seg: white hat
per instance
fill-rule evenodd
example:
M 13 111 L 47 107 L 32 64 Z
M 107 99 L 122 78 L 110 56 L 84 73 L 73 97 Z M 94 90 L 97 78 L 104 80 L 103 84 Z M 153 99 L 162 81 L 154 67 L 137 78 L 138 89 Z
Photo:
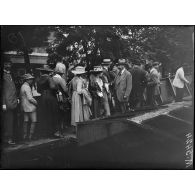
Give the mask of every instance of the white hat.
M 73 70 L 72 69 L 72 73 L 75 74 L 82 74 L 86 73 L 85 68 L 86 67 L 78 66 Z
M 111 60 L 112 59 L 103 59 L 102 65 L 110 65 L 112 63 Z
M 123 64 L 127 62 L 126 61 L 125 59 L 119 59 L 118 62 L 119 64 Z

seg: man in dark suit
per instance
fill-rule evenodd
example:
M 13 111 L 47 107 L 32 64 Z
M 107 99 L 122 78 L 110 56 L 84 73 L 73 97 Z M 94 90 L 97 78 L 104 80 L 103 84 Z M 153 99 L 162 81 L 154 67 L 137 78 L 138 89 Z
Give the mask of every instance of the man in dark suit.
M 118 67 L 120 71 L 115 80 L 115 85 L 116 95 L 120 105 L 120 108 L 123 114 L 124 113 L 127 111 L 128 107 L 128 102 L 132 87 L 132 78 L 131 73 L 126 70 L 126 65 L 127 67 L 126 61 L 124 59 L 120 59 L 118 65 Z
M 131 72 L 132 76 L 132 89 L 130 97 L 130 104 L 132 108 L 138 108 L 142 106 L 143 106 L 143 102 L 144 100 L 143 96 L 144 90 L 147 84 L 147 72 L 137 65 L 134 65 Z
M 4 126 L 3 131 L 4 129 L 3 136 L 4 140 L 2 140 L 8 144 L 15 144 L 13 138 L 13 129 L 14 117 L 14 113 L 16 109 L 17 105 L 17 101 L 16 90 L 15 84 L 12 78 L 10 70 L 11 68 L 11 62 L 9 59 L 3 58 L 4 69 L 3 72 L 3 106 L 2 104 L 3 112 L 3 120 Z
M 155 67 L 154 68 L 154 64 L 149 64 L 148 67 L 149 76 L 147 86 L 147 101 L 148 105 L 152 106 L 156 106 L 161 103 L 160 92 L 160 77 L 159 73 Z

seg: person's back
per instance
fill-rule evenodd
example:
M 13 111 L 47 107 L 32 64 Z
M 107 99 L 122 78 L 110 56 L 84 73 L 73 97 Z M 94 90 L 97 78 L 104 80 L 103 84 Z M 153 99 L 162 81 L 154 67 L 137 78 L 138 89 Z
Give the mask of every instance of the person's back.
M 184 77 L 184 72 L 182 67 L 181 67 L 177 69 L 173 82 L 173 86 L 180 88 L 183 88 L 184 86 L 184 80 L 183 82 L 182 77 Z
M 57 72 L 61 72 L 63 74 L 62 77 L 66 82 L 67 77 L 66 79 L 66 67 L 62 62 L 58 62 L 56 65 L 55 70 Z
M 67 93 L 67 89 L 66 82 L 61 76 L 62 75 L 57 74 L 53 76 L 53 80 L 56 85 L 58 89 L 59 90 L 64 93 Z
M 57 90 L 57 86 L 53 80 L 53 78 L 52 78 L 48 75 L 46 74 L 45 74 L 41 75 L 41 76 L 37 82 L 37 91 L 42 94 L 43 93 L 47 91 L 48 92 L 51 94 L 53 94 L 55 97 L 55 94 Z
M 41 75 L 42 76 L 38 79 L 37 83 L 37 86 L 38 90 L 40 93 L 45 90 L 49 90 L 49 84 L 48 79 L 49 81 L 49 75 L 45 74 Z
M 139 107 L 142 105 L 143 105 L 144 100 L 143 96 L 144 90 L 146 86 L 147 82 L 146 71 L 142 69 L 138 66 L 137 65 L 133 67 L 131 72 L 132 74 L 132 90 L 130 96 L 129 102 L 132 107 L 132 108 Z
M 161 83 L 160 82 L 159 72 L 158 72 L 156 68 L 153 67 L 150 71 L 150 75 L 151 81 L 152 81 L 157 84 Z
M 184 91 L 184 85 L 185 83 L 189 84 L 189 81 L 185 78 L 184 73 L 183 67 L 180 67 L 176 72 L 175 77 L 173 81 L 173 86 L 175 87 L 176 91 L 176 95 L 175 100 L 179 102 L 180 100 L 181 102 L 183 97 Z
M 136 66 L 136 68 L 135 66 L 132 70 L 132 88 L 134 89 L 143 85 L 146 84 L 146 79 L 147 81 L 146 76 L 146 71 L 142 70 L 141 68 Z

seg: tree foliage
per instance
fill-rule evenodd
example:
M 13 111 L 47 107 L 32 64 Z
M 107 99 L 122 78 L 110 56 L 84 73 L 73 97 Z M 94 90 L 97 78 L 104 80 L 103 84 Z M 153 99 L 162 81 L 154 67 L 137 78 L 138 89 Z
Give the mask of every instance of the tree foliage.
M 195 29 L 191 26 L 89 26 L 79 25 L 73 26 L 1 26 L 1 50 L 5 51 L 12 50 L 23 51 L 24 41 L 29 53 L 32 47 L 47 46 L 47 39 L 50 31 L 54 33 L 55 37 L 52 42 L 50 42 L 47 48 L 47 52 L 49 53 L 48 63 L 55 63 L 59 58 L 63 58 L 68 65 L 76 60 L 86 64 L 88 68 L 89 68 L 100 63 L 103 58 L 110 58 L 114 61 L 120 58 L 126 58 L 134 64 L 139 64 L 141 60 L 149 61 L 152 60 L 162 62 L 163 72 L 170 71 L 180 64 L 186 62 L 192 65 L 193 63 L 193 54 L 192 33 Z
M 135 64 L 140 63 L 140 60 L 150 60 L 162 62 L 164 72 L 173 68 L 182 62 L 186 62 L 192 64 L 193 60 L 193 50 L 192 37 L 193 27 L 189 26 L 56 26 L 51 29 L 55 32 L 56 38 L 54 42 L 48 47 L 49 61 L 53 60 L 58 56 L 62 56 L 69 63 L 75 60 L 85 61 L 89 67 L 97 64 L 104 58 L 110 58 L 113 60 L 120 58 L 126 58 Z

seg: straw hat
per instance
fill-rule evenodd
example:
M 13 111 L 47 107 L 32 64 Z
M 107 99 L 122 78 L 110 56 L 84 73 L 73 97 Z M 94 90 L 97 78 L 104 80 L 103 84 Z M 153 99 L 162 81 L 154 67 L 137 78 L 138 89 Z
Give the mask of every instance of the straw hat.
M 89 71 L 92 73 L 99 73 L 103 71 L 103 70 L 102 66 L 94 66 L 92 70 Z
M 118 62 L 117 66 L 118 64 L 118 66 L 121 65 L 126 65 L 127 63 L 125 59 L 119 59 Z
M 36 78 L 35 77 L 28 73 L 23 76 L 23 80 L 28 80 Z
M 72 70 L 72 73 L 78 75 L 78 74 L 82 74 L 86 73 L 85 68 L 86 67 L 78 66 L 77 67 L 76 66 L 74 70 Z
M 112 63 L 111 59 L 103 59 L 103 61 L 101 65 L 103 66 L 107 66 L 111 64 L 112 64 Z

